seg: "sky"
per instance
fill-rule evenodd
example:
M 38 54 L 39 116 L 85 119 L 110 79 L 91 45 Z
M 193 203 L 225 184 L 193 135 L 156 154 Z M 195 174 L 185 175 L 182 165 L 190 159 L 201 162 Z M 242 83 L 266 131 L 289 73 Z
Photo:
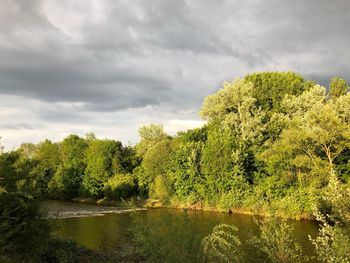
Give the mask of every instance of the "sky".
M 57 141 L 72 133 L 80 135 L 93 132 L 100 138 L 113 138 L 130 145 L 138 141 L 138 127 L 151 123 L 163 124 L 169 134 L 203 125 L 198 113 L 205 96 L 218 90 L 222 83 L 255 71 L 295 71 L 326 86 L 332 76 L 340 76 L 350 81 L 350 11 L 350 0 L 233 0 L 229 1 L 195 0 L 72 0 L 0 0 L 0 128 L 1 144 L 10 150 L 25 142 L 36 143 L 46 138 Z

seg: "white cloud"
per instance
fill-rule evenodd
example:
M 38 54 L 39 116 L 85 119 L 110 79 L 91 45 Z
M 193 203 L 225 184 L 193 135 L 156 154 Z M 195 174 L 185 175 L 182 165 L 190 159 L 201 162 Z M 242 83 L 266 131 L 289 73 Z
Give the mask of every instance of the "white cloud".
M 185 131 L 191 129 L 202 127 L 206 122 L 205 121 L 197 120 L 185 120 L 173 119 L 164 123 L 164 128 L 166 133 L 173 135 L 180 131 Z

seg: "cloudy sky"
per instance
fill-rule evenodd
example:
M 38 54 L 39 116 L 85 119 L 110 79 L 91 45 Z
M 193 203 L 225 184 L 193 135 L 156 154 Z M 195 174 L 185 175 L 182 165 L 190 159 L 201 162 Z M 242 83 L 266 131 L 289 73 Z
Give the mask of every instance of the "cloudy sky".
M 137 141 L 137 130 L 140 125 L 151 123 L 162 123 L 169 133 L 202 125 L 198 112 L 203 98 L 219 88 L 223 81 L 255 71 L 278 70 L 292 70 L 327 85 L 331 76 L 338 75 L 350 80 L 350 2 L 346 0 L 248 0 L 244 1 L 176 0 L 0 0 L 0 129 L 1 143 L 10 150 L 24 141 L 37 142 L 45 138 L 59 140 L 71 133 L 83 134 L 92 131 L 99 137 L 109 137 L 132 143 Z

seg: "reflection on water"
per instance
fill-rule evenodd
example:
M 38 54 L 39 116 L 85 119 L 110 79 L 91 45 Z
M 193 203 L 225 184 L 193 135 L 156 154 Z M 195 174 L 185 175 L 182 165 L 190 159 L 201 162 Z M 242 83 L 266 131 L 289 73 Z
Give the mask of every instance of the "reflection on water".
M 170 246 L 173 248 L 185 249 L 184 244 L 186 238 L 191 236 L 178 235 L 181 233 L 195 233 L 200 238 L 202 238 L 210 233 L 215 225 L 222 223 L 232 224 L 239 228 L 238 234 L 239 238 L 244 242 L 253 234 L 257 234 L 258 229 L 253 216 L 244 215 L 228 214 L 200 211 L 192 211 L 161 209 L 153 209 L 142 211 L 125 212 L 125 209 L 115 208 L 108 207 L 109 211 L 114 211 L 117 213 L 108 212 L 103 216 L 75 217 L 54 219 L 58 227 L 57 234 L 62 237 L 75 239 L 79 244 L 92 249 L 115 249 L 121 246 L 121 244 L 130 242 L 130 232 L 137 230 L 140 224 L 151 229 L 149 234 L 156 237 L 162 233 L 156 228 L 166 228 L 167 233 L 172 235 L 172 240 L 162 241 L 164 246 Z M 310 221 L 289 221 L 295 228 L 295 234 L 296 240 L 300 242 L 303 248 L 304 253 L 308 255 L 313 255 L 313 247 L 311 243 L 308 239 L 308 235 L 316 236 L 317 232 L 317 223 Z M 183 224 L 179 223 L 184 216 L 188 217 L 192 223 L 190 224 Z M 70 204 L 62 204 L 61 208 L 56 202 L 56 210 L 65 209 Z M 96 207 L 92 206 L 93 215 L 98 214 L 101 207 Z M 246 251 L 254 263 L 254 251 Z M 80 209 L 86 216 L 88 209 L 83 205 Z M 76 205 L 74 214 L 76 213 L 80 205 Z M 181 251 L 176 252 L 181 254 Z

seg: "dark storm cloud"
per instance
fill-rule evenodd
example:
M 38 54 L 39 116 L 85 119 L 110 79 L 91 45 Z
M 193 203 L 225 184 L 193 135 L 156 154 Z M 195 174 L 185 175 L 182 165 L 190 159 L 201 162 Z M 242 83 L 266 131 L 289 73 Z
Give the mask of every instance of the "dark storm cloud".
M 157 103 L 162 100 L 167 101 L 166 94 L 172 85 L 158 76 L 154 76 L 139 69 L 113 65 L 89 58 L 80 58 L 77 60 L 57 58 L 55 54 L 48 54 L 25 52 L 8 51 L 4 56 L 8 57 L 0 62 L 0 85 L 2 93 L 30 96 L 49 101 L 55 102 L 59 101 L 84 102 L 91 104 L 96 104 L 97 109 L 102 106 L 98 104 L 110 104 L 110 108 L 117 109 L 131 107 L 144 106 L 148 104 Z M 14 63 L 6 63 L 12 59 Z M 21 58 L 25 60 L 21 64 Z M 144 92 L 150 89 L 150 93 Z
M 224 43 L 216 32 L 208 30 L 204 22 L 205 18 L 194 16 L 191 7 L 190 2 L 181 0 L 175 1 L 151 0 L 146 3 L 143 1 L 110 1 L 106 6 L 106 20 L 100 23 L 87 23 L 85 26 L 85 40 L 87 45 L 98 50 L 116 50 L 121 49 L 141 52 L 147 49 L 155 49 L 159 52 L 164 50 L 177 51 L 189 51 L 195 53 L 212 53 L 216 54 L 220 53 L 233 54 L 233 49 L 229 43 Z
M 312 0 L 306 1 L 296 0 L 298 1 L 281 1 L 273 0 L 266 4 L 266 1 L 261 1 L 257 8 L 251 12 L 251 16 L 255 20 L 257 32 L 254 37 L 258 40 L 261 40 L 265 50 L 269 52 L 273 53 L 314 52 L 319 52 L 324 55 L 328 53 L 336 54 L 338 48 L 343 48 L 350 43 L 350 39 L 348 36 L 348 26 L 350 22 L 350 14 L 348 10 L 350 6 L 349 2 L 345 0 L 325 1 Z

